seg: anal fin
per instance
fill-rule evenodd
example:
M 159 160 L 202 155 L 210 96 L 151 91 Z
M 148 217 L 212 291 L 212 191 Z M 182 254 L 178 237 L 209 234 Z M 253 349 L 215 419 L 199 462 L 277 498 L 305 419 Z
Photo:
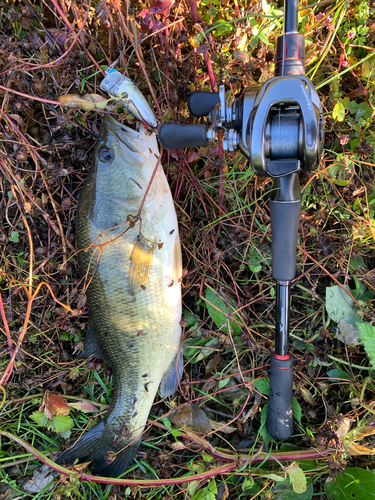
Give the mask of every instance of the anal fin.
M 181 344 L 179 351 L 177 355 L 177 367 L 176 364 L 176 357 L 173 361 L 167 372 L 165 373 L 161 382 L 160 391 L 161 397 L 165 397 L 173 395 L 176 390 L 178 386 L 178 383 L 182 376 L 183 370 L 183 348 Z
M 75 359 L 82 359 L 91 357 L 98 358 L 102 360 L 107 363 L 108 362 L 100 347 L 95 335 L 94 330 L 90 321 L 89 321 L 87 326 L 85 342 L 84 349 L 80 353 L 75 356 Z

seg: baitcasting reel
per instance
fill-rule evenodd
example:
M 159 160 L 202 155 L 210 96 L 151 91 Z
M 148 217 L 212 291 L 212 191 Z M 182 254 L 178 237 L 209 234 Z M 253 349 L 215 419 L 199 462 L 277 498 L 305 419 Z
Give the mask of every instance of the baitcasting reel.
M 276 181 L 276 196 L 270 203 L 272 238 L 272 274 L 276 282 L 276 334 L 275 351 L 271 354 L 270 367 L 270 389 L 267 428 L 270 434 L 277 439 L 288 439 L 293 432 L 292 390 L 293 380 L 293 359 L 289 352 L 290 285 L 295 276 L 297 235 L 301 206 L 301 194 L 298 176 L 298 171 L 309 171 L 318 167 L 323 148 L 324 132 L 323 110 L 317 93 L 309 79 L 305 77 L 305 37 L 298 33 L 298 0 L 285 0 L 284 34 L 277 39 L 275 76 L 263 84 L 247 88 L 240 97 L 234 97 L 221 86 L 219 92 L 194 91 L 189 97 L 188 106 L 191 115 L 195 117 L 210 116 L 211 125 L 193 124 L 163 123 L 159 129 L 159 139 L 164 148 L 172 150 L 203 146 L 215 140 L 219 130 L 224 132 L 223 148 L 230 151 L 238 150 L 248 159 L 256 175 L 273 177 Z
M 224 131 L 223 149 L 231 151 L 239 150 L 249 160 L 255 173 L 262 176 L 280 177 L 298 171 L 301 165 L 289 166 L 289 159 L 298 160 L 305 171 L 310 171 L 318 166 L 323 144 L 323 112 L 317 92 L 308 79 L 301 75 L 297 77 L 289 76 L 277 76 L 269 80 L 262 86 L 254 86 L 245 90 L 240 97 L 235 98 L 221 86 L 218 93 L 199 91 L 192 92 L 189 97 L 188 106 L 191 115 L 195 117 L 209 116 L 212 125 L 167 123 L 162 124 L 159 130 L 159 140 L 166 149 L 173 150 L 203 146 L 215 140 L 220 129 Z

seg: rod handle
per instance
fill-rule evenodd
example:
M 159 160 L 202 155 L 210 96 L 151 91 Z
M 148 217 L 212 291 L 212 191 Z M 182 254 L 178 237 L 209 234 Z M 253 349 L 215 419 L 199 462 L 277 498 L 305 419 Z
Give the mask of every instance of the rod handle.
M 293 357 L 289 354 L 285 356 L 279 356 L 272 352 L 270 362 L 270 384 L 269 403 L 267 421 L 267 430 L 272 437 L 279 440 L 287 440 L 293 433 L 294 428 L 293 421 L 292 397 L 293 379 Z
M 296 272 L 296 263 L 297 237 L 299 221 L 301 209 L 301 201 L 286 202 L 278 201 L 270 201 L 271 228 L 272 232 L 272 276 L 277 281 L 290 281 L 294 279 Z
M 163 123 L 159 128 L 158 134 L 161 145 L 168 150 L 175 150 L 188 148 L 206 146 L 208 143 L 207 134 L 208 126 L 201 124 L 190 124 L 168 123 Z
M 219 92 L 194 91 L 189 95 L 188 102 L 188 108 L 192 116 L 197 117 L 202 117 L 208 115 L 213 107 L 220 102 Z

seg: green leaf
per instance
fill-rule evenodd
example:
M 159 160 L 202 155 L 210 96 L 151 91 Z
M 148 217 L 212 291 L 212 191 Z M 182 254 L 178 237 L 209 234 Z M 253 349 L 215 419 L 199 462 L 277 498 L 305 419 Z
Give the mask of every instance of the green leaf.
M 268 377 L 264 377 L 266 378 L 259 379 L 254 382 L 254 385 L 257 390 L 262 394 L 265 395 L 269 395 L 270 385 L 270 378 Z
M 210 349 L 189 348 L 189 345 L 196 346 L 200 346 L 215 347 L 219 342 L 217 338 L 201 338 L 203 332 L 199 331 L 197 336 L 190 337 L 184 340 L 184 357 L 188 359 L 190 363 L 191 362 L 196 362 L 203 359 L 211 354 L 215 352 Z
M 306 477 L 303 471 L 297 463 L 293 462 L 290 466 L 285 469 L 290 479 L 294 492 L 300 494 L 307 492 L 307 486 Z
M 362 63 L 361 70 L 363 79 L 364 78 L 369 78 L 374 68 L 374 58 L 371 58 L 366 60 Z
M 259 480 L 255 482 L 251 475 L 250 477 L 245 477 L 242 484 L 242 490 L 247 496 L 252 497 L 258 493 L 260 489 L 260 488 Z
M 360 318 L 354 308 L 354 300 L 338 285 L 326 288 L 326 306 L 327 312 L 330 318 L 337 323 L 342 318 L 348 323 L 354 325 L 358 321 L 360 321 Z M 343 286 L 350 292 L 350 288 L 346 285 Z
M 371 364 L 375 367 L 375 327 L 370 324 L 365 323 L 361 322 L 357 322 L 358 329 L 359 335 L 363 343 L 366 352 L 370 360 Z
M 265 444 L 267 448 L 272 439 L 272 437 L 269 433 L 266 426 L 268 411 L 268 403 L 266 403 L 262 409 L 261 412 L 261 426 L 259 430 L 259 434 L 263 439 L 265 443 Z
M 350 113 L 354 114 L 355 113 L 358 111 L 359 105 L 358 103 L 354 101 L 350 101 L 349 105 L 349 109 Z
M 292 402 L 293 416 L 296 421 L 301 425 L 302 411 L 301 407 L 298 401 L 295 397 L 293 397 Z
M 351 181 L 336 179 L 332 181 L 334 182 L 334 183 L 339 186 L 345 186 L 351 183 L 349 182 Z
M 201 349 L 199 354 L 194 358 L 194 362 L 198 362 L 202 360 L 215 352 L 210 349 Z M 210 338 L 204 345 L 207 347 L 211 347 L 211 348 L 215 347 L 218 343 L 218 339 L 216 338 Z
M 266 33 L 260 32 L 258 36 L 261 41 L 267 46 L 269 45 L 269 40 L 267 36 L 264 34 Z
M 348 467 L 345 471 L 337 476 L 337 485 L 334 481 L 325 484 L 325 490 L 328 500 L 375 500 L 375 474 L 368 470 L 360 468 Z
M 352 379 L 351 375 L 346 372 L 346 371 L 339 369 L 332 369 L 327 372 L 327 376 L 332 379 L 332 381 L 336 380 L 337 381 L 341 381 L 337 379 L 340 379 L 350 380 Z
M 372 114 L 372 108 L 365 102 L 363 102 L 359 104 L 355 119 L 356 122 L 360 123 L 360 118 L 363 118 L 361 119 L 366 120 L 370 118 Z
M 254 273 L 257 273 L 261 271 L 262 269 L 262 268 L 261 264 L 250 264 L 249 266 L 250 270 Z
M 233 25 L 222 19 L 218 19 L 215 26 L 214 34 L 218 35 L 218 36 L 227 34 L 228 33 L 234 29 Z
M 215 479 L 211 479 L 207 487 L 200 489 L 192 498 L 192 500 L 216 500 L 217 493 L 218 493 Z
M 345 118 L 345 112 L 346 110 L 344 104 L 340 101 L 338 101 L 335 106 L 334 106 L 332 115 L 334 119 L 335 119 L 340 122 L 342 122 Z
M 272 474 L 262 474 L 262 477 L 264 477 L 273 481 L 280 482 L 282 482 L 286 480 L 286 477 L 284 476 L 280 476 L 276 474 L 270 473 Z
M 9 241 L 16 243 L 20 242 L 19 241 L 19 233 L 16 231 L 12 231 L 10 238 L 9 236 Z
M 372 291 L 368 289 L 366 285 L 362 282 L 355 276 L 352 276 L 356 286 L 355 290 L 352 290 L 352 294 L 353 296 L 356 300 L 367 301 L 372 299 L 374 295 Z
M 211 462 L 213 459 L 214 458 L 210 455 L 204 452 L 201 452 L 202 459 L 207 462 Z
M 219 380 L 218 387 L 219 390 L 223 388 L 229 383 L 230 379 L 228 376 L 227 378 L 226 378 Z
M 350 148 L 353 152 L 356 149 L 359 144 L 361 140 L 358 138 L 351 140 L 350 143 Z
M 64 416 L 54 416 L 52 419 L 52 428 L 56 433 L 60 433 L 64 432 L 65 433 L 74 427 L 74 422 L 72 418 L 66 415 Z
M 229 333 L 227 314 L 234 313 L 235 309 L 232 305 L 225 305 L 223 301 L 215 291 L 210 288 L 207 288 L 205 297 L 208 302 L 206 302 L 206 306 L 208 311 L 209 316 L 212 318 L 216 326 L 221 329 L 225 333 Z M 239 335 L 242 333 L 238 322 L 242 322 L 239 313 L 233 315 L 229 322 L 232 334 Z M 230 299 L 226 300 L 234 305 L 234 302 Z
M 46 426 L 48 419 L 44 413 L 45 412 L 35 411 L 30 415 L 30 419 L 31 419 L 38 424 L 38 426 L 42 427 Z
M 264 265 L 268 266 L 267 265 L 271 263 L 271 255 L 269 255 L 267 251 L 262 249 L 251 247 L 248 262 L 249 267 L 252 272 L 257 273 L 261 271 L 263 266 Z
M 161 419 L 164 425 L 170 430 L 172 430 L 172 425 L 168 418 L 166 417 L 164 417 Z
M 301 493 L 296 493 L 293 488 L 290 482 L 290 478 L 287 478 L 286 481 L 280 483 L 276 483 L 272 490 L 273 495 L 272 500 L 311 500 L 313 496 L 313 487 L 311 479 L 307 477 L 307 488 L 305 492 Z
M 189 328 L 197 323 L 198 318 L 193 313 L 188 310 L 184 309 L 183 312 L 183 318 L 186 322 L 187 324 L 187 328 Z

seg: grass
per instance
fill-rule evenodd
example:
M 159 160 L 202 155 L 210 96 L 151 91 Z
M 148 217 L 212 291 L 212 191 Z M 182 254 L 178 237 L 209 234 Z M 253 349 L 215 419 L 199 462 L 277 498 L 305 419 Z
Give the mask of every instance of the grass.
M 318 170 L 301 176 L 303 203 L 298 240 L 297 275 L 292 291 L 291 322 L 291 349 L 295 359 L 294 391 L 297 420 L 295 434 L 287 444 L 269 441 L 264 425 L 269 357 L 274 345 L 274 283 L 271 276 L 271 240 L 269 202 L 274 187 L 270 179 L 256 177 L 241 154 L 224 152 L 217 144 L 198 149 L 164 154 L 163 162 L 176 204 L 186 273 L 183 280 L 185 364 L 180 390 L 168 402 L 156 398 L 140 452 L 121 485 L 94 482 L 87 468 L 54 478 L 51 489 L 28 495 L 34 499 L 191 498 L 195 500 L 297 498 L 298 485 L 307 478 L 305 498 L 331 499 L 327 482 L 348 466 L 353 480 L 363 485 L 362 473 L 375 468 L 369 451 L 354 456 L 355 437 L 342 431 L 350 420 L 351 429 L 367 429 L 362 445 L 373 449 L 374 395 L 375 387 L 371 360 L 362 345 L 347 345 L 336 338 L 337 325 L 326 311 L 326 287 L 347 284 L 360 307 L 361 321 L 374 323 L 374 147 L 375 3 L 342 1 L 300 2 L 300 31 L 306 35 L 307 74 L 319 91 L 325 114 L 325 152 Z M 36 456 L 49 463 L 63 446 L 68 446 L 104 412 L 111 399 L 112 385 L 109 369 L 102 363 L 73 360 L 73 352 L 82 346 L 87 324 L 87 308 L 82 298 L 74 245 L 77 197 L 90 164 L 102 117 L 101 112 L 62 108 L 56 99 L 63 94 L 98 93 L 103 70 L 113 63 L 133 79 L 154 106 L 159 120 L 193 123 L 187 109 L 187 94 L 193 90 L 212 90 L 212 84 L 227 83 L 235 94 L 272 76 L 274 45 L 282 30 L 282 5 L 278 2 L 195 0 L 155 4 L 163 11 L 152 11 L 153 2 L 122 2 L 99 3 L 52 1 L 47 4 L 39 1 L 7 3 L 0 7 L 0 90 L 3 100 L 0 125 L 1 238 L 0 273 L 2 324 L 0 331 L 0 368 L 7 397 L 1 407 L 0 494 L 7 498 L 24 498 L 21 482 L 41 465 Z M 30 419 L 50 392 L 64 395 L 67 402 L 93 401 L 100 412 L 69 411 L 74 424 L 66 438 Z M 193 417 L 183 413 L 192 401 L 212 423 L 212 431 L 202 433 Z M 181 416 L 171 424 L 167 416 L 177 409 Z M 299 465 L 297 480 L 289 468 L 294 461 Z M 368 498 L 359 485 L 356 498 Z M 9 361 L 17 346 L 14 364 Z

